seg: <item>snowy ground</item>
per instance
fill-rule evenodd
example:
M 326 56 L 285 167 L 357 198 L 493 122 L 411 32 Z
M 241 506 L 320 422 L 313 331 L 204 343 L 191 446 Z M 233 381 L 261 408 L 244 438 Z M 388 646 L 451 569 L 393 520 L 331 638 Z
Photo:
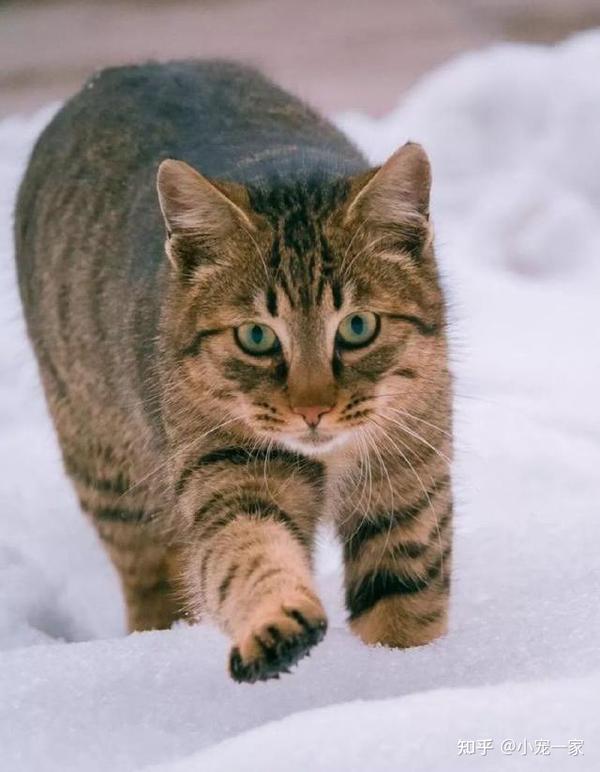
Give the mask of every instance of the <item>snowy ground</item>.
M 434 207 L 440 258 L 453 309 L 457 424 L 457 516 L 454 596 L 451 635 L 429 647 L 402 652 L 365 648 L 346 631 L 340 606 L 338 558 L 330 542 L 323 545 L 320 579 L 334 622 L 325 642 L 289 677 L 262 686 L 235 685 L 225 677 L 226 640 L 207 626 L 123 637 L 122 608 L 115 578 L 64 478 L 24 334 L 14 286 L 10 221 L 15 190 L 31 143 L 52 112 L 0 124 L 0 614 L 0 767 L 8 771 L 160 770 L 164 772 L 271 770 L 505 770 L 600 770 L 600 650 L 600 558 L 600 326 L 597 319 L 600 276 L 600 31 L 579 36 L 556 48 L 507 45 L 462 57 L 421 82 L 395 112 L 378 122 L 359 115 L 341 115 L 338 122 L 378 161 L 409 137 L 421 141 L 431 154 L 435 176 Z

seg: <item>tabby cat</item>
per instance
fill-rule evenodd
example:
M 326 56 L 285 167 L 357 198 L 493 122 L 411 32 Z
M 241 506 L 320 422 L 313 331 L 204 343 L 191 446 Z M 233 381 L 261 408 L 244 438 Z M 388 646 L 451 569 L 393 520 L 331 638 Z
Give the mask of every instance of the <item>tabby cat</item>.
M 328 623 L 311 574 L 316 524 L 332 517 L 343 546 L 346 601 L 351 629 L 366 643 L 402 647 L 425 644 L 446 631 L 450 575 L 452 501 L 448 465 L 451 448 L 451 384 L 448 370 L 444 301 L 439 284 L 429 219 L 430 165 L 420 145 L 407 143 L 379 168 L 370 168 L 356 148 L 326 120 L 252 69 L 224 61 L 187 61 L 107 69 L 96 76 L 58 112 L 37 143 L 18 196 L 15 227 L 19 283 L 28 327 L 68 473 L 84 512 L 95 526 L 121 578 L 130 631 L 169 627 L 177 618 L 214 620 L 232 639 L 229 667 L 234 680 L 252 682 L 284 673 L 323 638 Z

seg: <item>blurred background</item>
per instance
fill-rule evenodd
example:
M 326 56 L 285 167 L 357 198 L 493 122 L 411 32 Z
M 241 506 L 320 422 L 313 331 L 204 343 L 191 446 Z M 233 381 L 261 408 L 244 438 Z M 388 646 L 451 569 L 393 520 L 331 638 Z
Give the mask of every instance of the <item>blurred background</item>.
M 0 117 L 15 112 L 29 112 L 46 103 L 69 96 L 94 70 L 108 65 L 140 60 L 198 56 L 232 57 L 257 65 L 280 83 L 328 113 L 352 108 L 378 117 L 388 111 L 419 76 L 459 52 L 502 40 L 555 42 L 573 32 L 600 25 L 600 2 L 596 0 L 296 0 L 166 0 L 159 2 L 127 0 L 0 0 Z

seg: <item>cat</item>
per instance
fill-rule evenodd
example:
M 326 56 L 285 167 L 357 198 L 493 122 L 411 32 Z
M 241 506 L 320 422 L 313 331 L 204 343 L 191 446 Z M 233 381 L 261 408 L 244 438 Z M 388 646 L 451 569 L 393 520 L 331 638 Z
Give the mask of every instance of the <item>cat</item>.
M 365 642 L 399 648 L 425 644 L 446 632 L 451 571 L 452 501 L 449 461 L 452 450 L 452 385 L 448 367 L 445 302 L 438 277 L 429 212 L 431 168 L 422 146 L 407 142 L 380 167 L 372 167 L 336 127 L 253 69 L 228 61 L 193 60 L 111 68 L 99 73 L 59 111 L 37 141 L 19 192 L 15 218 L 17 271 L 26 320 L 64 460 L 84 513 L 92 521 L 121 579 L 130 631 L 169 628 L 176 619 L 212 619 L 232 638 L 228 669 L 234 680 L 248 682 L 279 677 L 324 637 L 328 621 L 311 576 L 316 527 L 325 517 L 332 520 L 342 543 L 349 628 Z

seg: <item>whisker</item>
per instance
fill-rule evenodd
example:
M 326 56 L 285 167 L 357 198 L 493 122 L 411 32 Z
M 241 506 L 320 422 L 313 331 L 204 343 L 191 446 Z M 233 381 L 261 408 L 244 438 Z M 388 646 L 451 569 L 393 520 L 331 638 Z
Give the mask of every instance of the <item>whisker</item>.
M 448 465 L 452 463 L 450 459 L 437 448 L 417 433 L 411 430 L 404 424 L 396 419 L 381 414 L 381 417 L 385 420 L 389 421 L 399 428 L 399 429 L 422 443 L 433 451 Z M 400 413 L 400 411 L 390 407 L 384 408 L 393 412 Z
M 418 482 L 428 503 L 428 506 L 434 518 L 439 549 L 442 556 L 442 563 L 441 568 L 443 571 L 443 552 L 441 534 L 439 526 L 439 520 L 436 512 L 433 506 L 430 495 L 421 478 L 410 461 L 386 430 L 385 428 L 379 425 L 385 437 L 395 448 L 399 452 L 403 459 L 408 465 Z M 398 438 L 401 443 L 402 441 Z
M 118 497 L 118 501 L 124 496 L 139 488 L 143 483 L 147 481 L 156 474 L 172 463 L 173 460 L 176 456 L 181 454 L 181 448 L 178 448 L 175 452 L 169 455 L 168 458 L 137 481 Z M 194 438 L 185 449 L 186 453 L 194 448 L 198 445 L 209 435 L 236 421 L 240 421 L 238 417 L 234 417 L 213 427 L 199 436 Z

